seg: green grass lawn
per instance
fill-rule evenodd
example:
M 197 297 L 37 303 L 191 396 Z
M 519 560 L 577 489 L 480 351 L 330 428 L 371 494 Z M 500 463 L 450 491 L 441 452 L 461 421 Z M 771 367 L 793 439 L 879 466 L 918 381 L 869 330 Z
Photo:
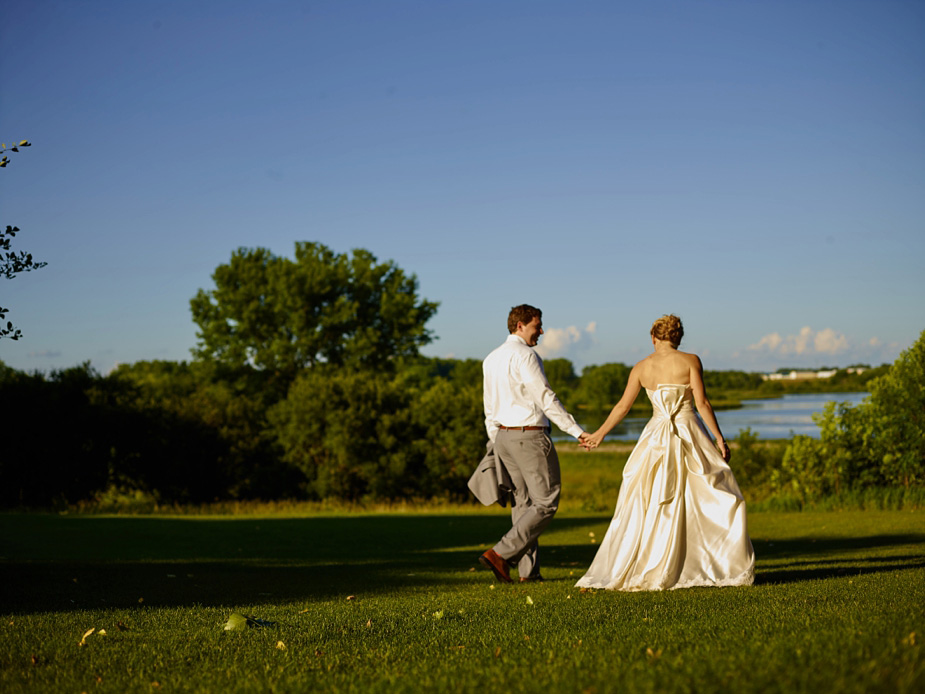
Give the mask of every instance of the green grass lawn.
M 367 691 L 690 692 L 908 692 L 925 690 L 925 515 L 919 511 L 862 511 L 834 513 L 755 513 L 748 519 L 758 558 L 757 585 L 745 588 L 693 589 L 661 593 L 579 592 L 572 584 L 590 562 L 610 514 L 562 511 L 543 538 L 545 584 L 501 586 L 476 565 L 477 556 L 507 528 L 503 511 L 465 512 L 220 517 L 200 516 L 0 515 L 0 613 L 0 692 L 248 692 Z M 222 627 L 234 611 L 278 622 L 274 627 L 226 633 Z

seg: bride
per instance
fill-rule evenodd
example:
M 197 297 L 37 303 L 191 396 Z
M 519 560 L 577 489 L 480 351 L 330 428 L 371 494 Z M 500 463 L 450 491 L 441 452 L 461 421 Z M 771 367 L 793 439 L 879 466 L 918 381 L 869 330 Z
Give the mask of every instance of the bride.
M 579 587 L 630 591 L 671 589 L 695 586 L 751 585 L 754 579 L 754 552 L 747 530 L 745 502 L 728 463 L 730 454 L 705 391 L 699 357 L 677 350 L 684 333 L 680 318 L 668 314 L 654 322 L 651 331 L 654 352 L 633 367 L 623 396 L 585 447 L 594 448 L 626 416 L 641 387 L 646 389 L 654 411 L 626 464 L 613 520 L 587 573 L 575 584 Z M 716 440 L 716 446 L 693 410 L 692 402 Z

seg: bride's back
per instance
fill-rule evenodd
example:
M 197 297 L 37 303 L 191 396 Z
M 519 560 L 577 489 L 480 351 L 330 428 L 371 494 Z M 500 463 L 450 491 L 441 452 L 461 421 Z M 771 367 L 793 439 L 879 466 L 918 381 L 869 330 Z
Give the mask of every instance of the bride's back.
M 652 390 L 663 384 L 687 385 L 691 384 L 691 376 L 692 360 L 696 360 L 696 356 L 667 347 L 663 349 L 658 349 L 652 354 L 638 363 L 640 380 L 640 384 L 645 388 Z

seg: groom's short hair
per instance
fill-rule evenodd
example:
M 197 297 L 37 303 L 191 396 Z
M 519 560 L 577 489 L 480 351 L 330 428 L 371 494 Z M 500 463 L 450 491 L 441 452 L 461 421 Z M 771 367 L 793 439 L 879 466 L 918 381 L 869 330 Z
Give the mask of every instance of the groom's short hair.
M 542 319 L 542 311 L 535 307 L 526 304 L 522 304 L 512 308 L 508 317 L 508 329 L 511 334 L 516 332 L 518 323 L 528 324 L 535 318 Z

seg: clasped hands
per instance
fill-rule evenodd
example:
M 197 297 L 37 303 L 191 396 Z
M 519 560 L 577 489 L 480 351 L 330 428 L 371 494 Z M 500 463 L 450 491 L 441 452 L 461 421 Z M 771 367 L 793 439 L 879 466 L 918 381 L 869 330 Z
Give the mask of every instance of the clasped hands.
M 584 432 L 578 437 L 578 441 L 581 448 L 587 451 L 593 450 L 599 446 L 603 438 L 603 436 L 598 437 L 596 434 L 594 435 Z

